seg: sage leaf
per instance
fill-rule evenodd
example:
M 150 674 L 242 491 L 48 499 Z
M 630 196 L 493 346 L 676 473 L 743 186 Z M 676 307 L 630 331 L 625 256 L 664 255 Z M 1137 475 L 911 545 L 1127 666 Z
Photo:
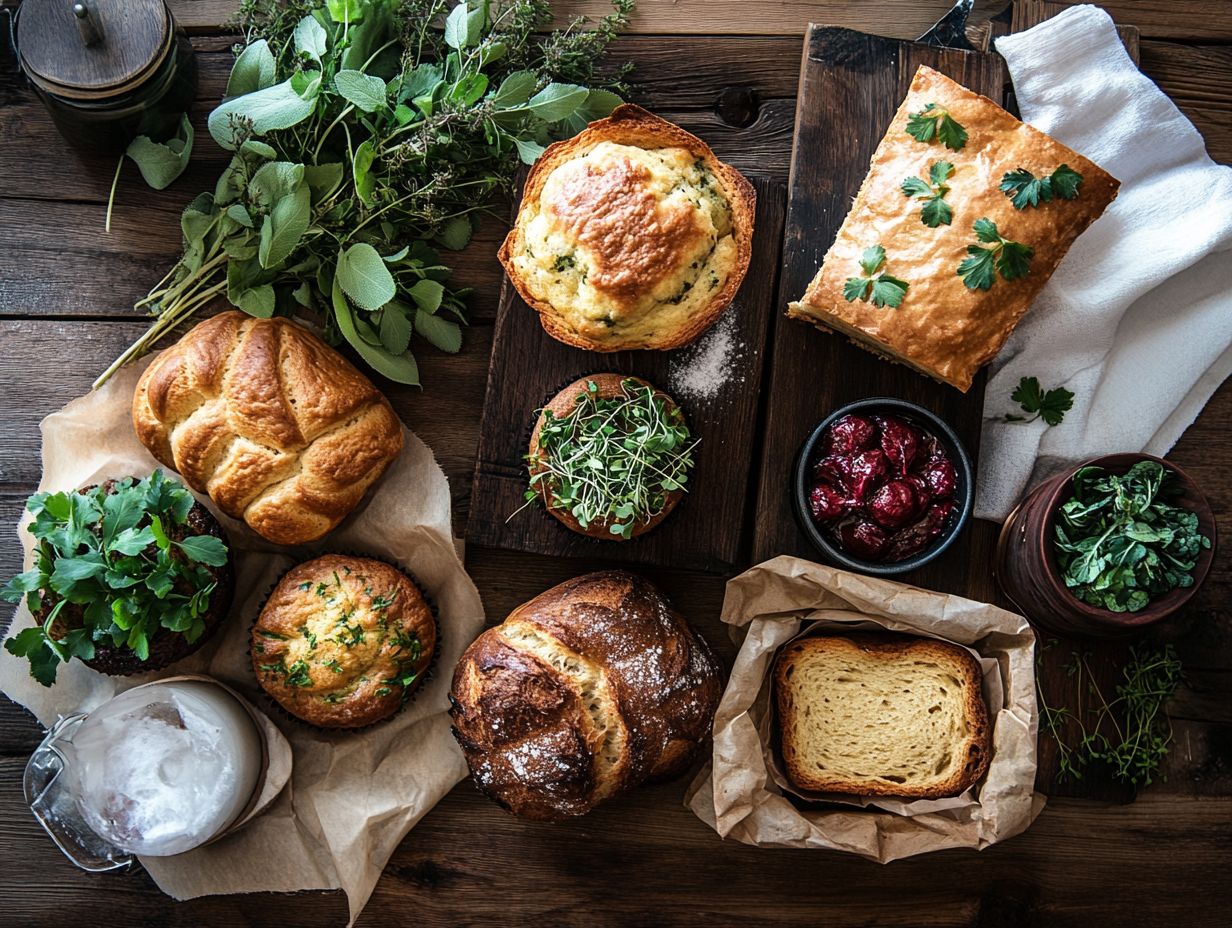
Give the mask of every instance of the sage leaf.
M 545 147 L 532 140 L 525 140 L 514 137 L 514 141 L 521 160 L 525 165 L 533 165 L 546 149 Z
M 338 72 L 334 79 L 334 88 L 346 100 L 365 112 L 372 113 L 386 105 L 386 83 L 378 77 L 367 75 L 357 70 L 343 70 Z
M 452 103 L 459 106 L 471 106 L 482 98 L 488 87 L 488 78 L 481 73 L 474 73 L 465 76 L 455 83 L 450 92 L 449 98 Z
M 242 226 L 249 228 L 254 228 L 254 222 L 246 207 L 242 204 L 238 203 L 233 203 L 227 209 L 225 213 Z
M 517 71 L 510 74 L 505 78 L 492 98 L 492 103 L 494 107 L 502 109 L 519 107 L 528 102 L 531 96 L 535 92 L 539 82 L 536 74 L 529 71 Z
M 260 264 L 267 269 L 280 265 L 295 249 L 311 221 L 310 191 L 306 184 L 278 200 L 262 224 L 258 254 Z
M 396 382 L 418 386 L 419 382 L 418 368 L 414 358 L 408 353 L 395 356 L 384 350 L 375 348 L 367 343 L 359 336 L 355 323 L 356 321 L 339 282 L 336 277 L 331 291 L 332 303 L 338 328 L 344 338 L 369 365 L 379 373 Z
M 217 220 L 217 216 L 214 212 L 213 198 L 207 194 L 202 194 L 193 200 L 181 213 L 181 229 L 185 243 L 189 246 L 203 247 L 207 235 Z
M 379 332 L 381 344 L 393 355 L 401 355 L 407 351 L 413 330 L 411 322 L 407 315 L 409 308 L 394 300 L 382 310 Z
M 293 36 L 296 51 L 302 56 L 306 56 L 319 64 L 327 49 L 327 34 L 324 28 L 310 14 L 300 20 L 295 29 Z
M 271 146 L 265 143 L 255 139 L 248 139 L 242 143 L 239 150 L 241 154 L 251 155 L 266 160 L 272 160 L 278 157 L 277 151 Z
M 333 21 L 337 23 L 354 23 L 360 21 L 363 17 L 363 5 L 361 0 L 326 0 L 326 6 Z
M 459 324 L 418 309 L 415 315 L 414 326 L 415 330 L 434 346 L 448 353 L 456 353 L 460 350 L 462 338 Z
M 468 5 L 464 2 L 454 7 L 447 17 L 444 26 L 444 40 L 449 47 L 458 50 L 465 48 L 469 44 L 470 32 L 468 25 Z
M 558 83 L 550 83 L 531 98 L 527 105 L 527 109 L 538 118 L 550 123 L 562 120 L 573 114 L 586 100 L 590 92 L 585 87 Z
M 308 118 L 315 109 L 316 97 L 305 99 L 298 94 L 289 80 L 224 102 L 209 115 L 208 124 L 211 135 L 220 146 L 229 151 L 235 150 L 238 139 L 235 118 L 240 117 L 251 121 L 252 130 L 257 136 L 273 130 L 290 128 Z
M 439 282 L 425 279 L 417 282 L 409 289 L 408 293 L 420 310 L 432 314 L 438 310 L 442 302 L 444 294 L 444 287 Z
M 471 222 L 466 215 L 452 217 L 446 221 L 436 236 L 438 241 L 445 247 L 455 251 L 463 249 L 469 243 L 472 233 Z
M 261 209 L 268 210 L 278 201 L 298 189 L 304 182 L 306 171 L 305 165 L 289 162 L 280 161 L 265 163 L 254 173 L 248 187 L 250 195 Z
M 156 190 L 164 189 L 184 172 L 188 165 L 193 147 L 194 130 L 186 114 L 181 116 L 180 126 L 176 136 L 163 143 L 154 142 L 146 135 L 137 136 L 126 149 L 126 155 L 134 161 L 147 185 Z
M 237 307 L 249 315 L 259 318 L 269 318 L 273 316 L 276 305 L 274 287 L 268 283 L 242 291 L 233 301 Z
M 616 107 L 622 105 L 624 101 L 619 95 L 611 91 L 603 89 L 591 89 L 579 113 L 589 122 L 609 116 Z
M 374 205 L 373 196 L 376 186 L 376 178 L 372 175 L 370 170 L 375 158 L 375 148 L 371 139 L 367 139 L 356 149 L 352 165 L 356 193 L 364 204 L 370 207 Z
M 239 97 L 272 86 L 276 80 L 276 64 L 274 56 L 265 39 L 259 39 L 246 47 L 236 60 L 232 68 L 224 94 L 225 98 Z
M 374 247 L 366 243 L 355 243 L 340 253 L 336 273 L 336 279 L 345 294 L 362 308 L 371 311 L 379 309 L 395 297 L 396 289 L 394 278 Z
M 442 81 L 442 72 L 439 67 L 429 64 L 420 64 L 404 75 L 396 97 L 397 102 L 402 103 L 420 96 L 431 91 L 436 85 Z
M 342 181 L 344 171 L 342 163 L 328 163 L 317 165 L 305 165 L 303 178 L 311 190 L 313 206 L 317 205 L 335 192 Z

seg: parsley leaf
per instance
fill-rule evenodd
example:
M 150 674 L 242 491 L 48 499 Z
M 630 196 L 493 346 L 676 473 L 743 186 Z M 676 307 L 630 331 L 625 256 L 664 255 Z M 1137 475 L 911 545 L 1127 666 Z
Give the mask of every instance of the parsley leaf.
M 1031 172 L 1023 168 L 1019 168 L 1004 174 L 999 187 L 1010 199 L 1014 207 L 1019 210 L 1049 202 L 1055 197 L 1072 201 L 1078 194 L 1078 189 L 1083 179 L 1081 174 L 1065 164 L 1061 164 L 1052 174 L 1038 178 Z
M 968 138 L 967 132 L 950 114 L 948 110 L 934 103 L 929 103 L 921 112 L 909 115 L 905 131 L 919 142 L 929 143 L 936 137 L 945 147 L 955 151 L 961 150 L 965 145 Z
M 943 200 L 950 189 L 945 182 L 954 171 L 953 163 L 940 159 L 932 165 L 929 171 L 929 181 L 915 176 L 909 176 L 902 181 L 901 188 L 905 195 L 912 198 L 923 198 L 925 202 L 921 214 L 922 223 L 931 228 L 951 224 L 953 212 L 949 204 Z
M 60 659 L 50 646 L 41 626 L 36 626 L 25 629 L 4 642 L 5 650 L 17 657 L 25 657 L 29 660 L 31 676 L 44 686 L 51 686 L 55 680 Z
M 967 251 L 969 256 L 958 265 L 957 272 L 968 289 L 989 290 L 995 281 L 995 272 L 1008 281 L 1020 278 L 1029 273 L 1030 263 L 1034 253 L 1030 246 L 1004 238 L 1000 233 L 995 223 L 985 217 L 975 222 L 973 227 L 977 240 L 993 247 L 987 248 L 976 245 L 969 245 Z
M 1030 422 L 1041 418 L 1051 427 L 1061 423 L 1066 412 L 1072 408 L 1074 396 L 1072 392 L 1062 387 L 1052 388 L 1045 393 L 1036 377 L 1023 377 L 1011 395 L 1012 401 L 1017 402 L 1025 413 L 1034 414 L 1030 419 L 1013 414 L 1006 414 L 1006 421 L 1023 421 Z
M 896 308 L 901 305 L 909 286 L 907 282 L 886 273 L 873 277 L 885 263 L 886 253 L 883 247 L 878 244 L 865 249 L 859 261 L 860 268 L 864 276 L 850 278 L 844 283 L 843 292 L 844 297 L 849 303 L 858 300 L 868 302 L 870 298 L 875 306 Z

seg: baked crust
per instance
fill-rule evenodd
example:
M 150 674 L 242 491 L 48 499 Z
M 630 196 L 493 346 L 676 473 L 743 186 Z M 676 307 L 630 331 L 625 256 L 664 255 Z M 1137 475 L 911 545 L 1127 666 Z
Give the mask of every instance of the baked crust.
M 595 382 L 598 397 L 603 399 L 621 395 L 623 381 L 632 380 L 655 391 L 655 395 L 663 399 L 669 409 L 679 408 L 673 398 L 641 378 L 614 373 L 602 373 L 580 378 L 559 391 L 544 407 L 537 419 L 532 431 L 528 455 L 528 472 L 531 477 L 547 469 L 541 462 L 539 438 L 548 410 L 557 418 L 565 418 L 574 411 L 577 399 L 588 391 L 588 383 Z M 610 533 L 611 520 L 596 521 L 584 528 L 569 509 L 552 504 L 545 481 L 536 485 L 546 511 L 572 531 L 598 540 L 613 541 L 628 540 Z M 669 515 L 684 496 L 684 489 L 666 493 L 664 508 L 649 520 L 637 523 L 630 536 L 637 537 L 651 531 Z
M 451 693 L 453 728 L 478 788 L 509 811 L 526 818 L 554 821 L 581 815 L 605 799 L 647 781 L 674 777 L 686 769 L 709 731 L 721 690 L 717 664 L 705 643 L 647 580 L 621 570 L 580 575 L 547 591 L 515 609 L 502 625 L 486 630 L 464 651 L 455 671 Z
M 437 649 L 437 624 L 431 608 L 414 582 L 402 571 L 377 559 L 327 554 L 292 568 L 278 581 L 252 628 L 250 649 L 253 668 L 261 687 L 290 714 L 315 726 L 325 728 L 354 728 L 369 725 L 395 714 L 420 685 Z M 413 678 L 405 685 L 398 681 L 413 673 Z
M 140 378 L 133 400 L 132 415 L 137 437 L 163 465 L 175 469 L 194 490 L 208 494 L 225 514 L 244 521 L 262 537 L 279 544 L 299 544 L 319 539 L 349 514 L 403 448 L 402 426 L 385 397 L 347 360 L 306 329 L 284 318 L 256 319 L 238 311 L 228 311 L 201 322 L 155 359 Z
M 571 139 L 550 145 L 529 172 L 515 223 L 497 254 L 518 294 L 536 311 L 546 332 L 561 342 L 593 351 L 608 352 L 629 349 L 670 349 L 685 345 L 709 328 L 735 297 L 750 263 L 756 198 L 753 187 L 737 170 L 720 161 L 699 138 L 635 105 L 624 104 Z M 687 317 L 660 330 L 652 324 L 648 333 L 625 334 L 596 321 L 571 322 L 569 305 L 555 305 L 538 292 L 518 265 L 517 258 L 527 252 L 529 223 L 548 206 L 559 210 L 569 238 L 595 258 L 595 278 L 618 313 L 686 267 L 677 266 L 700 233 L 686 211 L 661 209 L 636 165 L 618 159 L 608 170 L 590 171 L 550 204 L 544 204 L 545 187 L 557 168 L 586 157 L 604 142 L 647 150 L 682 149 L 701 162 L 721 188 L 730 214 L 733 257 L 715 294 L 691 307 Z M 636 321 L 663 315 L 664 302 L 659 302 Z
M 958 795 L 979 781 L 987 771 L 991 753 L 991 732 L 987 708 L 982 695 L 982 668 L 966 649 L 951 643 L 929 638 L 869 633 L 854 633 L 847 635 L 819 635 L 797 639 L 779 652 L 774 665 L 774 684 L 781 752 L 788 779 L 799 789 L 822 792 L 837 792 L 863 796 L 889 796 L 903 798 L 935 799 Z M 893 663 L 905 662 L 909 673 L 910 661 L 929 660 L 950 667 L 959 678 L 963 693 L 963 710 L 968 729 L 967 736 L 956 752 L 961 760 L 950 777 L 932 787 L 893 786 L 818 775 L 795 745 L 791 736 L 796 720 L 790 671 L 818 653 L 859 651 L 863 657 Z
M 1100 216 L 1115 197 L 1120 183 L 1097 165 L 929 67 L 921 66 L 871 161 L 870 170 L 822 266 L 799 302 L 790 304 L 787 315 L 848 336 L 855 343 L 966 392 L 977 370 L 996 355 L 1077 237 Z M 1035 250 L 1028 275 L 1009 282 L 998 277 L 989 291 L 968 290 L 955 270 L 976 240 L 972 224 L 983 216 L 993 220 L 1004 237 L 1029 245 Z M 1064 163 L 1082 174 L 1083 181 L 1075 200 L 1059 199 L 1018 211 L 999 187 L 1004 173 L 1023 167 L 1042 177 Z M 909 283 L 907 295 L 898 309 L 843 298 L 844 281 L 860 274 L 859 259 L 863 250 L 879 243 L 887 251 L 884 271 Z M 900 188 L 905 177 L 927 177 L 930 165 L 943 159 L 955 165 L 945 200 L 953 209 L 952 224 L 929 228 L 920 219 L 922 200 L 907 197 Z M 936 142 L 920 143 L 904 131 L 909 117 L 933 102 L 946 107 L 969 134 L 964 148 L 955 152 Z

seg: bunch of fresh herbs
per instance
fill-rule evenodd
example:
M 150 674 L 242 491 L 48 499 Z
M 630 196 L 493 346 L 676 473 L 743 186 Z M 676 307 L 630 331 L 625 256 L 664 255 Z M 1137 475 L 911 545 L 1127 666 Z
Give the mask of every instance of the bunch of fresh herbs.
M 186 524 L 195 499 L 183 485 L 156 472 L 141 481 L 131 478 L 85 490 L 34 494 L 25 505 L 34 518 L 28 529 L 37 541 L 34 567 L 12 578 L 0 591 L 0 599 L 16 604 L 24 597 L 33 613 L 51 604 L 42 623 L 5 640 L 5 648 L 14 655 L 28 657 L 33 678 L 48 686 L 54 682 L 59 664 L 75 657 L 92 660 L 98 641 L 132 650 L 140 660 L 147 660 L 151 641 L 161 628 L 195 642 L 205 631 L 204 617 L 217 584 L 208 568 L 225 566 L 229 555 L 225 543 L 213 535 L 187 535 L 177 528 Z M 82 624 L 57 637 L 52 628 L 69 605 L 81 614 Z
M 1065 670 L 1077 685 L 1077 708 L 1048 706 L 1042 686 L 1037 686 L 1041 702 L 1040 731 L 1054 739 L 1058 749 L 1059 779 L 1081 779 L 1086 766 L 1097 763 L 1107 764 L 1114 778 L 1133 785 L 1150 785 L 1166 757 L 1172 738 L 1172 728 L 1164 708 L 1181 681 L 1182 667 L 1171 644 L 1160 649 L 1130 648 L 1129 660 L 1122 669 L 1122 679 L 1110 701 L 1103 693 L 1090 667 L 1088 655 L 1074 652 Z M 1070 729 L 1077 729 L 1077 741 L 1068 738 Z
M 474 219 L 510 189 L 519 163 L 532 163 L 553 139 L 571 135 L 621 102 L 611 89 L 589 86 L 605 49 L 626 22 L 634 0 L 613 0 L 615 11 L 590 31 L 577 19 L 564 31 L 541 33 L 552 17 L 546 0 L 473 0 L 455 5 L 448 0 L 245 0 L 238 16 L 247 38 L 230 74 L 224 101 L 209 117 L 210 134 L 233 157 L 212 191 L 196 197 L 182 215 L 184 256 L 139 304 L 157 318 L 152 325 L 96 382 L 97 386 L 215 298 L 223 297 L 254 317 L 318 312 L 330 343 L 348 342 L 371 368 L 397 382 L 419 384 L 418 367 L 409 348 L 413 334 L 449 353 L 460 350 L 465 291 L 446 287 L 450 272 L 436 249 L 462 249 L 471 237 Z
M 1115 612 L 1138 611 L 1169 590 L 1193 585 L 1193 570 L 1202 551 L 1211 547 L 1211 540 L 1200 532 L 1196 514 L 1171 502 L 1182 490 L 1177 476 L 1155 460 L 1137 462 L 1122 476 L 1097 467 L 1083 467 L 1073 476 L 1073 495 L 1057 511 L 1054 547 L 1058 565 L 1068 589 L 1085 603 Z
M 546 409 L 538 440 L 539 451 L 529 458 L 532 477 L 525 495 L 528 504 L 541 497 L 550 508 L 568 509 L 584 530 L 594 523 L 608 523 L 609 533 L 628 539 L 638 525 L 648 522 L 664 510 L 669 494 L 685 489 L 698 441 L 693 439 L 680 409 L 649 386 L 632 379 L 625 379 L 618 396 L 600 397 L 597 384 L 591 381 L 569 414 L 558 418 Z

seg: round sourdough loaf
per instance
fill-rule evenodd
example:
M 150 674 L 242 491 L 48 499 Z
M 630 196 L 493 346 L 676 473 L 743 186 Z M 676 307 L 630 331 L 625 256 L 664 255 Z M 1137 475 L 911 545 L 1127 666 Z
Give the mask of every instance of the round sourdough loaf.
M 551 144 L 529 172 L 517 218 L 498 255 L 519 295 L 539 313 L 543 327 L 554 339 L 585 349 L 606 352 L 628 349 L 671 349 L 690 342 L 710 326 L 734 298 L 750 263 L 755 207 L 755 190 L 739 172 L 719 160 L 705 143 L 684 130 L 636 106 L 623 105 L 570 140 Z
M 301 544 L 321 538 L 347 516 L 403 448 L 402 426 L 384 395 L 343 357 L 302 326 L 283 318 L 259 319 L 230 310 L 202 322 L 154 359 L 139 381 L 133 398 L 132 417 L 138 438 L 162 464 L 175 469 L 195 491 L 207 493 L 225 514 L 244 521 L 257 533 L 276 544 Z
M 605 799 L 650 780 L 669 778 L 683 772 L 709 731 L 720 694 L 719 668 L 705 643 L 647 580 L 621 570 L 588 574 L 560 584 L 514 610 L 502 625 L 484 631 L 463 654 L 455 671 L 451 695 L 454 731 L 478 788 L 508 810 L 525 818 L 553 821 L 584 814 Z

